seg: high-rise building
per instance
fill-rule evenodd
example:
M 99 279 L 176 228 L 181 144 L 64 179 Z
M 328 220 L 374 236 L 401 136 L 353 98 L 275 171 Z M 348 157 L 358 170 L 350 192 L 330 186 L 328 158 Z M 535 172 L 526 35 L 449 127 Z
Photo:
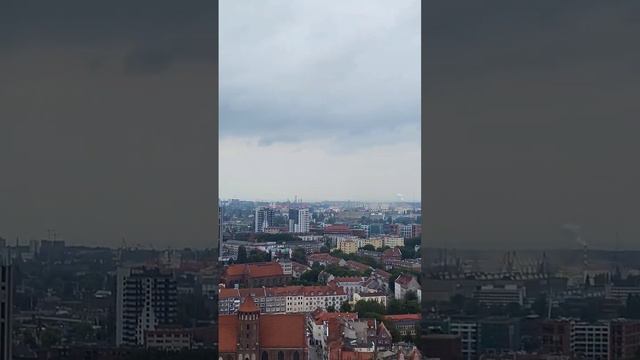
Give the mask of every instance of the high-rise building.
M 273 223 L 273 219 L 274 211 L 272 208 L 266 207 L 258 207 L 255 212 L 255 232 L 258 233 L 264 232 L 266 228 L 270 227 Z
M 310 219 L 309 209 L 305 208 L 301 208 L 297 209 L 289 209 L 289 232 L 296 233 L 309 233 Z
M 0 269 L 1 273 L 0 284 L 0 360 L 8 360 L 12 359 L 12 318 L 13 296 L 13 275 L 10 257 L 8 253 L 4 252 L 0 261 Z
M 177 288 L 175 279 L 172 272 L 166 272 L 156 268 L 134 267 L 120 267 L 117 273 L 116 324 L 116 346 L 124 345 L 135 346 L 144 345 L 145 331 L 154 330 L 161 326 L 175 324 L 177 313 L 176 305 L 177 299 Z

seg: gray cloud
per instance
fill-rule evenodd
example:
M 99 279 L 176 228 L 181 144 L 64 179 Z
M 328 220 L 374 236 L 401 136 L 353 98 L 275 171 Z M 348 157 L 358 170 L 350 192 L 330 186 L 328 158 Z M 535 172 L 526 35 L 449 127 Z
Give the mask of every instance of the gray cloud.
M 216 83 L 217 3 L 209 1 L 194 1 L 187 4 L 170 1 L 123 1 L 93 2 L 64 0 L 55 2 L 6 1 L 0 10 L 0 67 L 4 70 L 0 86 L 0 162 L 3 174 L 0 178 L 0 236 L 11 239 L 19 235 L 24 239 L 45 237 L 47 228 L 55 228 L 67 240 L 73 243 L 119 245 L 123 234 L 132 243 L 162 246 L 212 246 L 215 233 L 213 222 L 217 198 L 215 99 L 217 95 Z
M 637 15 L 640 8 L 637 2 L 627 1 L 608 3 L 584 1 L 489 2 L 458 1 L 431 3 L 424 8 L 425 38 L 425 98 L 424 172 L 430 175 L 425 190 L 431 202 L 426 216 L 433 225 L 432 242 L 479 246 L 521 247 L 574 246 L 563 237 L 562 224 L 570 222 L 583 224 L 588 241 L 594 246 L 611 246 L 616 231 L 620 231 L 627 247 L 638 247 L 634 239 L 640 234 L 635 225 L 634 210 L 640 197 L 634 184 L 640 179 L 640 172 L 631 165 L 639 150 L 635 136 L 639 128 L 635 116 L 640 109 L 636 100 L 640 76 L 637 70 L 640 49 L 633 44 L 640 31 Z
M 334 138 L 338 141 L 359 141 L 362 145 L 382 144 L 417 140 L 397 136 L 404 127 L 411 126 L 419 133 L 419 60 L 419 1 L 400 1 L 391 6 L 384 2 L 348 1 L 326 7 L 326 2 L 314 0 L 305 2 L 285 1 L 222 1 L 221 6 L 221 28 L 220 129 L 222 137 L 260 137 L 260 144 L 267 145 L 279 142 L 296 142 L 312 139 Z

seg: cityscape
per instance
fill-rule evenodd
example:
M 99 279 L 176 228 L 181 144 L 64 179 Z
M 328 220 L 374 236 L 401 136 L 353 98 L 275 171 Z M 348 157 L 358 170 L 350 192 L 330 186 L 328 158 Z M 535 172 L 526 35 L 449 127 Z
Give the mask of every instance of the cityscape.
M 399 353 L 407 359 L 422 359 L 418 346 L 422 296 L 421 277 L 421 209 L 419 203 L 303 202 L 296 199 L 292 202 L 259 203 L 233 199 L 220 202 L 220 262 L 224 264 L 218 301 L 219 325 L 219 351 L 221 359 L 351 359 L 396 359 Z M 280 326 L 285 326 L 287 331 L 279 331 Z
M 235 0 L 176 2 L 171 0 L 80 2 L 13 3 L 0 9 L 0 68 L 7 68 L 0 83 L 0 285 L 0 360 L 640 360 L 640 252 L 637 213 L 640 167 L 636 167 L 639 65 L 640 1 L 537 1 L 299 0 Z

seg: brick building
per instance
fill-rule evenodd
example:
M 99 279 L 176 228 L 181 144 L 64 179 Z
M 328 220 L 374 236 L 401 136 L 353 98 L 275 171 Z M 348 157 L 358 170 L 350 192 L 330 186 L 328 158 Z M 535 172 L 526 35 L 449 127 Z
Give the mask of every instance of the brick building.
M 251 296 L 242 303 L 237 315 L 219 315 L 219 360 L 282 360 L 286 359 L 295 360 L 308 360 L 308 351 L 305 318 L 304 314 L 262 314 Z
M 291 274 L 285 274 L 281 265 L 276 262 L 266 262 L 262 263 L 236 264 L 225 267 L 221 280 L 227 288 L 236 286 L 248 288 L 267 286 L 282 286 L 288 284 L 292 277 Z

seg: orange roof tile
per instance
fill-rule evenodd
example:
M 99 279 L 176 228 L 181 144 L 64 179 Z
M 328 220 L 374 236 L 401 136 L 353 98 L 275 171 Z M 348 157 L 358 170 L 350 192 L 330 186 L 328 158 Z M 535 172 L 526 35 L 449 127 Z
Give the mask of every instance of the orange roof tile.
M 250 313 L 259 311 L 259 309 L 256 305 L 253 299 L 253 297 L 249 296 L 245 298 L 245 301 L 240 305 L 239 310 L 239 312 Z
M 272 348 L 306 348 L 305 325 L 305 314 L 266 314 L 260 316 L 260 346 L 265 349 Z M 236 315 L 219 315 L 219 333 L 218 344 L 220 352 L 236 352 L 239 320 Z
M 305 329 L 305 314 L 270 314 L 261 316 L 260 321 L 260 344 L 261 348 L 306 348 Z
M 387 315 L 383 318 L 393 321 L 410 320 L 421 320 L 421 314 L 397 314 L 395 315 Z
M 261 277 L 281 276 L 283 273 L 282 267 L 276 262 L 265 262 L 263 263 L 235 264 L 229 266 L 225 269 L 224 274 L 225 276 L 230 277 L 228 276 L 235 277 L 240 276 L 247 275 L 254 278 Z

